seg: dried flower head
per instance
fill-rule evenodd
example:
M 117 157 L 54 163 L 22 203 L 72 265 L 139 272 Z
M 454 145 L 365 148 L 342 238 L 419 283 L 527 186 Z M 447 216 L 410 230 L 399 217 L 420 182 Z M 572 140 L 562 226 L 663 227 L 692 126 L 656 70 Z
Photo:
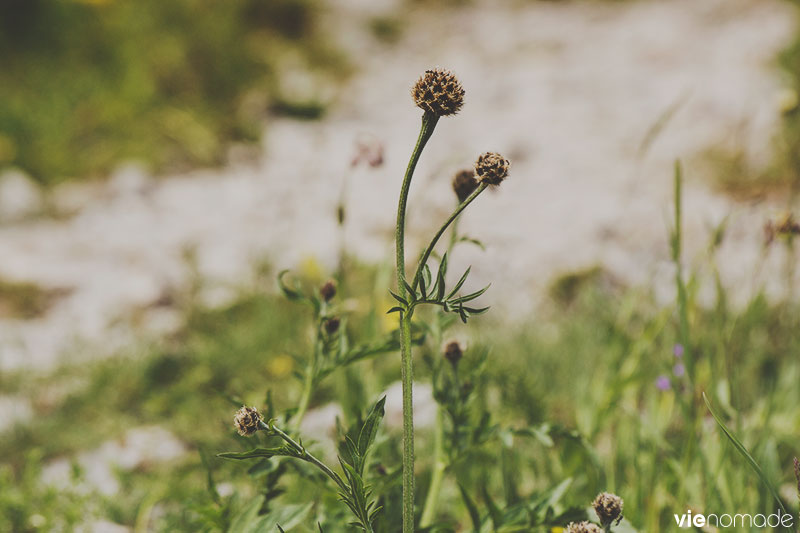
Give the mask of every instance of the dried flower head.
M 606 527 L 614 522 L 618 523 L 622 520 L 623 500 L 618 496 L 611 493 L 603 492 L 597 496 L 592 505 L 602 525 Z
M 487 152 L 479 156 L 475 166 L 475 172 L 478 177 L 479 181 L 491 185 L 498 185 L 507 177 L 510 164 L 509 161 L 499 154 L 492 152 Z
M 587 521 L 583 521 L 578 523 L 570 523 L 563 532 L 567 533 L 603 533 L 603 530 L 595 524 Z
M 320 294 L 323 299 L 328 302 L 335 297 L 336 293 L 336 285 L 334 281 L 328 280 L 320 289 Z
M 479 183 L 475 176 L 475 173 L 473 169 L 465 169 L 458 172 L 453 179 L 452 186 L 460 204 L 468 197 L 478 188 Z
M 419 79 L 412 89 L 411 93 L 416 105 L 424 111 L 438 117 L 456 114 L 463 105 L 465 91 L 456 77 L 450 71 L 436 67 L 426 71 Z
M 339 329 L 340 325 L 340 319 L 337 317 L 332 317 L 324 322 L 324 326 L 325 330 L 328 335 L 332 335 L 336 333 Z
M 263 418 L 256 408 L 244 406 L 237 411 L 234 420 L 234 424 L 240 435 L 245 436 L 252 436 L 259 428 L 259 424 L 263 419 Z
M 463 356 L 463 352 L 460 345 L 457 341 L 453 341 L 448 343 L 445 347 L 443 354 L 444 358 L 448 361 L 453 365 L 457 365 L 460 360 Z

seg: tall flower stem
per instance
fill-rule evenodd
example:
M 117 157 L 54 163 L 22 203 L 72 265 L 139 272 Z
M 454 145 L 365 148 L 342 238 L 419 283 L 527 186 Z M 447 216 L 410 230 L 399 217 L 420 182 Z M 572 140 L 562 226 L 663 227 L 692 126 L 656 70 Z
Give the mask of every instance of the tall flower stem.
M 403 524 L 402 533 L 413 533 L 414 529 L 414 445 L 412 388 L 413 378 L 413 363 L 411 349 L 411 313 L 401 312 L 400 317 L 401 372 L 403 405 L 403 460 L 402 471 L 403 489 L 402 493 L 403 505 L 402 512 Z M 439 117 L 427 112 L 423 115 L 420 132 L 406 171 L 401 189 L 397 214 L 396 231 L 396 267 L 398 292 L 403 297 L 407 297 L 405 270 L 405 222 L 407 201 L 411 182 L 416 165 L 427 142 L 433 133 Z

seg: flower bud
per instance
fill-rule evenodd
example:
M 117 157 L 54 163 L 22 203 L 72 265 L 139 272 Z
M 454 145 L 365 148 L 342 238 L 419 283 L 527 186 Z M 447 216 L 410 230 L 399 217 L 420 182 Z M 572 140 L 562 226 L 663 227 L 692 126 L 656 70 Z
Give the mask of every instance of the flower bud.
M 336 333 L 339 329 L 340 325 L 340 319 L 337 317 L 332 317 L 324 322 L 324 326 L 325 330 L 328 335 L 332 335 Z
M 263 419 L 263 418 L 256 408 L 244 406 L 236 413 L 234 420 L 234 424 L 240 435 L 245 436 L 252 436 L 259 428 L 259 424 Z
M 458 80 L 450 71 L 439 68 L 435 68 L 426 71 L 419 79 L 412 89 L 411 93 L 416 105 L 424 111 L 438 117 L 453 115 L 457 113 L 463 105 L 465 91 Z
M 328 302 L 335 297 L 336 293 L 336 286 L 334 281 L 328 280 L 320 289 L 320 294 L 324 301 Z
M 460 345 L 457 341 L 452 341 L 446 345 L 443 354 L 444 358 L 448 361 L 454 366 L 457 365 L 460 360 L 463 356 L 463 352 Z
M 606 527 L 614 522 L 618 523 L 622 520 L 623 500 L 615 494 L 603 492 L 597 496 L 592 505 L 602 525 Z
M 487 152 L 479 156 L 475 166 L 475 172 L 480 182 L 492 185 L 498 185 L 507 177 L 510 164 L 509 161 L 499 154 L 492 152 Z
M 595 524 L 587 521 L 583 521 L 578 523 L 570 523 L 563 532 L 565 533 L 603 533 L 603 530 Z
M 460 204 L 478 188 L 479 184 L 478 180 L 475 177 L 475 173 L 473 169 L 466 169 L 458 172 L 453 179 L 452 186 Z

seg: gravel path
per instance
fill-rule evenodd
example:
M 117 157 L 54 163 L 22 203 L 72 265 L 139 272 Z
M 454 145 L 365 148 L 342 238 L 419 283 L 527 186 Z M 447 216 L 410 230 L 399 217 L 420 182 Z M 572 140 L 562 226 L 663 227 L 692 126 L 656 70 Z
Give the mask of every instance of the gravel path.
M 439 65 L 455 69 L 467 91 L 467 102 L 460 116 L 442 120 L 422 160 L 412 191 L 410 219 L 412 239 L 427 235 L 452 205 L 448 178 L 484 150 L 497 150 L 513 160 L 512 177 L 496 193 L 480 198 L 463 220 L 462 229 L 489 244 L 486 252 L 465 248 L 457 262 L 473 264 L 473 285 L 489 279 L 495 283 L 483 300 L 500 312 L 531 308 L 555 274 L 601 263 L 623 282 L 669 284 L 666 237 L 673 161 L 677 156 L 687 161 L 687 236 L 690 255 L 706 246 L 709 227 L 731 214 L 731 229 L 721 257 L 722 276 L 731 286 L 749 288 L 760 252 L 761 226 L 770 206 L 738 204 L 709 190 L 698 156 L 708 148 L 728 141 L 745 123 L 748 148 L 755 161 L 766 159 L 778 115 L 776 99 L 780 86 L 773 58 L 791 37 L 796 22 L 794 9 L 781 0 L 667 0 L 648 2 L 528 2 L 501 9 L 486 1 L 455 11 L 411 13 L 412 23 L 397 46 L 382 46 L 353 29 L 344 45 L 361 49 L 361 67 L 338 106 L 321 122 L 272 121 L 257 163 L 234 163 L 224 169 L 151 179 L 134 168 L 122 169 L 107 185 L 72 185 L 55 192 L 55 203 L 78 211 L 68 219 L 40 219 L 0 225 L 0 279 L 24 280 L 65 291 L 45 316 L 29 321 L 0 320 L 0 368 L 52 368 L 65 353 L 109 353 L 145 332 L 167 331 L 177 323 L 175 311 L 151 305 L 189 281 L 185 250 L 194 248 L 199 272 L 217 285 L 207 298 L 224 300 L 227 290 L 249 279 L 253 261 L 266 256 L 278 267 L 294 266 L 310 255 L 331 266 L 338 247 L 333 215 L 343 176 L 351 174 L 347 232 L 350 249 L 370 261 L 390 257 L 392 224 L 399 181 L 418 130 L 419 113 L 412 104 L 407 89 L 425 67 Z M 348 170 L 356 138 L 371 134 L 386 146 L 382 168 Z M 644 156 L 639 158 L 641 143 L 658 118 L 678 101 L 681 106 Z M 354 24 L 344 8 L 330 16 Z

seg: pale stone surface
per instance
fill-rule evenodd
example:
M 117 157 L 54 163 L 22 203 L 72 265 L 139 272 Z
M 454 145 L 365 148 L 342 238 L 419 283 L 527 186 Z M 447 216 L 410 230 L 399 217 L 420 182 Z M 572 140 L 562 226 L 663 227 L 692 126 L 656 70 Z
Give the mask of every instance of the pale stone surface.
M 512 175 L 496 193 L 479 198 L 462 219 L 461 229 L 488 244 L 486 253 L 467 245 L 451 258 L 452 274 L 473 264 L 469 288 L 494 283 L 481 301 L 497 314 L 534 308 L 551 279 L 563 271 L 601 264 L 623 283 L 652 284 L 663 300 L 672 295 L 667 231 L 670 214 L 672 163 L 678 156 L 686 161 L 685 239 L 688 259 L 706 248 L 710 227 L 730 215 L 729 230 L 719 258 L 722 280 L 740 298 L 764 280 L 773 293 L 780 292 L 780 251 L 767 256 L 760 278 L 753 277 L 762 258 L 761 229 L 770 205 L 739 203 L 709 190 L 705 168 L 695 163 L 699 154 L 740 134 L 754 162 L 766 161 L 779 112 L 776 100 L 783 91 L 773 58 L 790 40 L 796 24 L 794 7 L 782 0 L 677 0 L 630 2 L 525 2 L 500 6 L 487 0 L 467 7 L 415 10 L 397 46 L 360 46 L 359 69 L 337 106 L 319 123 L 271 119 L 260 161 L 152 180 L 142 170 L 127 166 L 82 206 L 73 196 L 62 203 L 79 208 L 68 220 L 40 220 L 0 228 L 0 276 L 74 290 L 41 318 L 27 323 L 0 321 L 0 368 L 52 368 L 66 350 L 80 340 L 83 353 L 110 353 L 143 332 L 125 325 L 130 311 L 150 306 L 168 287 L 182 289 L 190 279 L 185 250 L 195 249 L 198 272 L 215 287 L 203 296 L 211 303 L 225 303 L 242 280 L 250 279 L 252 262 L 268 256 L 277 268 L 292 268 L 313 255 L 329 266 L 335 265 L 339 243 L 334 211 L 344 176 L 349 176 L 346 237 L 349 250 L 366 260 L 383 260 L 392 255 L 392 233 L 399 183 L 418 130 L 420 116 L 407 91 L 425 67 L 439 65 L 455 69 L 468 93 L 462 114 L 442 120 L 421 161 L 411 192 L 408 247 L 414 251 L 447 214 L 453 203 L 449 176 L 485 150 L 497 150 L 512 159 Z M 367 132 L 385 145 L 385 165 L 379 169 L 349 169 L 355 141 Z M 679 109 L 645 153 L 639 151 L 643 140 L 662 114 L 678 102 Z M 340 32 L 341 39 L 367 39 L 363 33 Z M 330 10 L 331 23 L 353 13 Z M 449 31 L 440 31 L 445 17 Z

